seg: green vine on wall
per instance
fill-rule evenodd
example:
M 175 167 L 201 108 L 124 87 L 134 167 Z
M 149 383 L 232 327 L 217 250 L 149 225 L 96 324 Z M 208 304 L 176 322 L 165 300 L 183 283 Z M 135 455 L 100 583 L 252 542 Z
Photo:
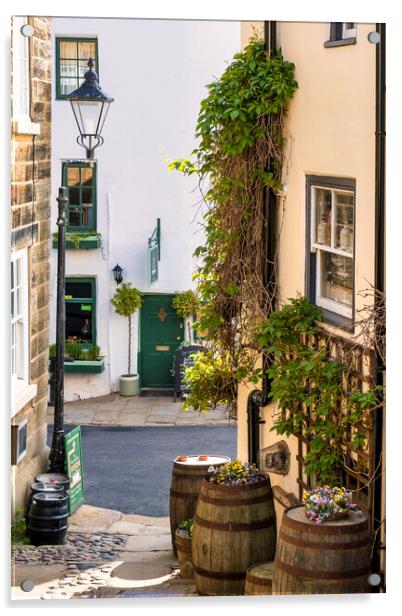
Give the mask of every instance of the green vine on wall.
M 279 311 L 271 313 L 257 336 L 258 344 L 270 354 L 271 365 L 267 372 L 270 382 L 270 398 L 278 403 L 278 411 L 274 417 L 272 430 L 281 435 L 305 436 L 308 442 L 308 450 L 304 461 L 306 474 L 315 476 L 317 483 L 335 485 L 340 481 L 340 474 L 347 454 L 355 454 L 366 449 L 366 429 L 373 427 L 374 411 L 380 405 L 381 387 L 372 387 L 363 392 L 357 380 L 352 377 L 354 368 L 351 360 L 337 361 L 331 355 L 331 343 L 329 338 L 319 337 L 319 344 L 314 344 L 317 334 L 321 331 L 317 324 L 322 318 L 320 308 L 310 304 L 305 298 L 294 298 Z
M 280 51 L 273 58 L 268 55 L 263 41 L 255 39 L 241 52 L 236 55 L 220 78 L 208 85 L 208 96 L 202 101 L 196 129 L 199 145 L 192 153 L 191 159 L 180 159 L 170 163 L 170 168 L 198 177 L 200 189 L 207 208 L 204 218 L 205 243 L 196 249 L 195 254 L 201 261 L 195 277 L 200 304 L 199 329 L 205 333 L 214 357 L 221 353 L 230 367 L 235 393 L 238 375 L 252 371 L 257 355 L 248 338 L 256 323 L 267 315 L 271 299 L 263 285 L 264 251 L 264 190 L 270 188 L 280 192 L 283 157 L 283 119 L 289 102 L 297 87 L 294 77 L 294 65 L 284 60 Z M 270 171 L 266 169 L 270 159 Z

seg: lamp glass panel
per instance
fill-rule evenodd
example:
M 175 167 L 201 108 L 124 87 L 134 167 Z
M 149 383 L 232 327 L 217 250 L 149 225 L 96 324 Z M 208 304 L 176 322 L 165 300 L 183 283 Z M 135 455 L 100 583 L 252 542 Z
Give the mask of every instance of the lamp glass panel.
M 71 101 L 71 102 L 80 132 L 83 135 L 93 135 L 97 134 L 97 128 L 99 119 L 99 115 L 103 102 L 78 100 L 80 101 Z

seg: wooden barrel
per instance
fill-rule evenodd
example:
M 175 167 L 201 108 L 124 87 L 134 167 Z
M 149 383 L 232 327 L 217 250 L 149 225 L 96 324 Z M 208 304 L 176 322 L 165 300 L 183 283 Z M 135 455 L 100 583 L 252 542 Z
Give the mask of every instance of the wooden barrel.
M 57 493 L 51 494 L 43 492 L 33 496 L 31 506 L 29 511 L 27 529 L 31 544 L 38 546 L 43 545 L 51 545 L 64 544 L 67 532 L 69 510 L 68 503 L 69 497 L 66 493 L 59 494 Z
M 274 561 L 260 563 L 248 568 L 246 574 L 244 593 L 246 595 L 272 595 L 272 584 Z
M 272 594 L 315 594 L 360 593 L 368 592 L 368 577 L 370 570 L 370 535 L 367 515 L 359 511 L 350 511 L 345 518 L 333 521 L 326 521 L 317 525 L 305 516 L 304 506 L 296 506 L 285 510 L 282 520 L 275 559 Z
M 172 544 L 174 553 L 177 556 L 175 533 L 178 526 L 182 521 L 194 516 L 198 497 L 202 481 L 207 475 L 210 466 L 221 466 L 231 461 L 228 456 L 214 455 L 190 455 L 188 456 L 178 456 L 173 462 L 172 477 L 170 490 L 169 507 L 170 524 Z M 185 460 L 180 461 L 178 457 L 185 457 Z
M 192 540 L 191 536 L 186 535 L 178 529 L 176 531 L 176 539 L 177 557 L 179 562 L 180 572 L 180 577 L 187 579 L 193 578 L 192 551 Z
M 202 483 L 192 530 L 192 553 L 195 583 L 197 592 L 202 595 L 243 595 L 247 568 L 252 565 L 273 559 L 275 554 L 276 534 L 276 522 L 273 495 L 268 477 L 262 477 L 257 483 L 232 486 L 214 484 L 205 480 Z

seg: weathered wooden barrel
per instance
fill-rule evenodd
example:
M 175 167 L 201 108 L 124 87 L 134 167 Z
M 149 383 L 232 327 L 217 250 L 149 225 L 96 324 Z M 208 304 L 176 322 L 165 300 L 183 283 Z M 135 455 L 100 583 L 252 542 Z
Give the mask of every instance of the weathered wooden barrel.
M 181 532 L 178 528 L 176 531 L 176 539 L 177 557 L 179 562 L 180 574 L 181 577 L 187 579 L 193 578 L 192 551 L 192 537 Z
M 228 456 L 214 455 L 189 455 L 187 456 L 178 456 L 173 462 L 172 477 L 170 489 L 169 508 L 170 523 L 172 544 L 174 553 L 177 556 L 175 532 L 179 524 L 184 520 L 194 516 L 198 497 L 202 481 L 207 477 L 209 466 L 221 466 L 231 461 Z M 181 461 L 180 458 L 186 458 Z
M 244 593 L 246 595 L 272 595 L 272 584 L 274 561 L 260 563 L 248 568 L 246 574 Z
M 31 505 L 28 516 L 28 522 L 27 527 L 28 535 L 32 544 L 37 546 L 44 545 L 51 545 L 64 544 L 66 537 L 68 526 L 68 519 L 69 511 L 68 502 L 69 498 L 67 494 L 63 493 L 59 494 L 57 493 L 51 494 L 43 492 L 33 496 Z
M 259 482 L 234 486 L 226 485 L 217 485 L 206 480 L 202 482 L 192 530 L 192 552 L 195 584 L 197 592 L 202 595 L 243 595 L 247 569 L 252 565 L 273 559 L 275 554 L 276 536 L 276 519 L 272 492 L 269 477 L 262 476 Z
M 305 515 L 304 506 L 298 506 L 285 509 L 279 534 L 274 569 L 272 594 L 318 594 L 361 593 L 368 592 L 368 577 L 370 570 L 370 535 L 367 515 L 362 512 L 350 510 L 345 518 L 332 521 L 327 521 L 317 524 L 309 520 Z

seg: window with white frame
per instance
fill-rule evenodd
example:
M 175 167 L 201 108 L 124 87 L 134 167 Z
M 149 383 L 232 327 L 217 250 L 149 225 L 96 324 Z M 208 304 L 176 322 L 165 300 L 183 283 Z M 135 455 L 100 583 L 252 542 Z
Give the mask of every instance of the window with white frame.
M 37 388 L 35 384 L 29 384 L 29 337 L 28 286 L 27 249 L 23 249 L 12 254 L 11 265 L 11 365 L 12 387 L 12 413 L 13 415 L 35 396 Z
M 33 30 L 29 25 L 27 16 L 13 16 L 12 53 L 13 53 L 12 62 L 12 117 L 14 124 L 14 130 L 19 133 L 36 134 L 40 134 L 40 129 L 39 124 L 32 122 L 30 116 L 30 71 L 29 48 L 29 37 Z
M 310 282 L 310 300 L 323 309 L 324 314 L 337 315 L 351 321 L 353 317 L 354 295 L 354 258 L 355 224 L 355 189 L 353 180 L 341 180 L 326 178 L 317 178 L 309 177 L 308 182 L 309 191 L 308 198 L 308 216 L 310 227 L 309 276 Z

